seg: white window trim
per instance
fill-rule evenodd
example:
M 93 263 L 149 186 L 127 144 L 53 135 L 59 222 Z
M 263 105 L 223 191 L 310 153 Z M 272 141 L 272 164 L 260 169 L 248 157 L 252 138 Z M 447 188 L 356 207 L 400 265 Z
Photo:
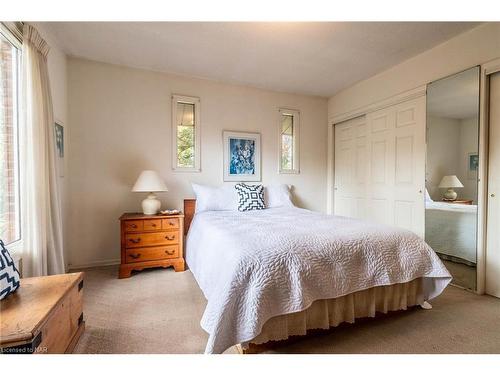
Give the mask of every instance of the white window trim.
M 15 100 L 18 108 L 17 118 L 18 124 L 18 143 L 17 148 L 18 157 L 19 189 L 17 197 L 19 210 L 20 210 L 20 238 L 15 241 L 5 245 L 15 263 L 19 263 L 20 260 L 24 251 L 24 238 L 23 234 L 25 226 L 25 213 L 24 208 L 25 200 L 20 198 L 23 193 L 22 182 L 24 178 L 23 173 L 24 169 L 22 162 L 20 147 L 20 122 L 20 109 L 19 105 L 20 96 L 19 91 L 21 88 L 20 81 L 22 53 L 22 31 L 19 31 L 16 27 L 21 23 L 7 22 L 0 22 L 0 33 L 15 47 L 20 51 L 17 63 L 17 86 L 18 94 Z
M 22 23 L 14 22 L 0 22 L 0 31 L 7 40 L 14 45 L 18 49 L 22 50 L 22 26 L 17 25 Z
M 176 172 L 201 172 L 201 149 L 200 144 L 201 136 L 200 99 L 197 97 L 178 95 L 174 94 L 172 97 L 172 169 Z M 194 158 L 195 166 L 193 167 L 179 167 L 177 164 L 177 103 L 181 103 L 194 104 L 195 110 L 194 128 L 195 132 Z
M 300 174 L 300 151 L 299 153 L 300 145 L 300 111 L 291 109 L 284 108 L 280 108 L 279 111 L 278 132 L 279 136 L 279 149 L 278 158 L 279 174 Z M 293 116 L 294 133 L 293 142 L 293 164 L 294 168 L 290 170 L 286 169 L 282 169 L 281 160 L 282 143 L 281 128 L 282 115 L 289 115 Z

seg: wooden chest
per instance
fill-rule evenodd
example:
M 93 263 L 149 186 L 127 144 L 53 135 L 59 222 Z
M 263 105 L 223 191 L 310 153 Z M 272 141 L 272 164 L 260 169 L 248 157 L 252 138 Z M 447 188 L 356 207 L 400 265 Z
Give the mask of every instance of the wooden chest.
M 0 302 L 1 325 L 0 336 L 0 347 L 2 353 L 71 353 L 83 331 L 85 326 L 83 318 L 83 272 L 66 274 L 21 279 L 21 286 L 16 292 Z
M 184 215 L 173 215 L 169 216 L 159 215 L 146 215 L 134 213 L 127 213 L 120 216 L 121 228 L 121 262 L 119 274 L 120 279 L 130 277 L 132 270 L 143 270 L 144 268 L 173 266 L 176 271 L 184 271 L 185 265 L 183 254 L 183 239 Z

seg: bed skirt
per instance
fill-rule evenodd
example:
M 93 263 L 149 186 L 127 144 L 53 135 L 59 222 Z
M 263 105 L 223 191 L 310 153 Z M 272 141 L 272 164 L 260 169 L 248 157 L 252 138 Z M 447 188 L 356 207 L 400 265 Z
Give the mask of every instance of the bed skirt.
M 251 344 L 261 344 L 271 341 L 285 340 L 292 336 L 306 335 L 308 330 L 319 329 L 327 329 L 338 326 L 342 322 L 354 323 L 355 318 L 374 317 L 377 312 L 386 313 L 390 311 L 405 310 L 409 307 L 424 303 L 422 279 L 418 278 L 410 282 L 385 286 L 376 287 L 357 292 L 333 299 L 317 300 L 307 309 L 300 312 L 277 316 L 270 319 L 265 323 L 260 334 L 252 340 Z M 248 347 L 248 343 L 243 343 L 243 348 Z

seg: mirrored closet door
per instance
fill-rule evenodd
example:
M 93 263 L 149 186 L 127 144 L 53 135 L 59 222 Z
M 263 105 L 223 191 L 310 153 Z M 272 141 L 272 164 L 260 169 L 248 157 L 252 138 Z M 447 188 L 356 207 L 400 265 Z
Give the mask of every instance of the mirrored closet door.
M 426 181 L 425 208 L 425 240 L 441 258 L 452 275 L 454 284 L 472 290 L 476 290 L 477 236 L 477 219 L 479 147 L 479 67 L 475 67 L 431 83 L 427 86 Z

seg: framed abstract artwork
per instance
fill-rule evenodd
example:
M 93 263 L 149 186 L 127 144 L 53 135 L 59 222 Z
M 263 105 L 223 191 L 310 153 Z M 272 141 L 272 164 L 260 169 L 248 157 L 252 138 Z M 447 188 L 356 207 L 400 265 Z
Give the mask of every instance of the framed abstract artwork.
M 224 181 L 261 181 L 261 156 L 260 133 L 245 133 L 241 132 L 223 131 L 224 163 Z
M 64 126 L 59 122 L 55 122 L 55 130 L 56 150 L 57 166 L 59 177 L 64 177 Z

